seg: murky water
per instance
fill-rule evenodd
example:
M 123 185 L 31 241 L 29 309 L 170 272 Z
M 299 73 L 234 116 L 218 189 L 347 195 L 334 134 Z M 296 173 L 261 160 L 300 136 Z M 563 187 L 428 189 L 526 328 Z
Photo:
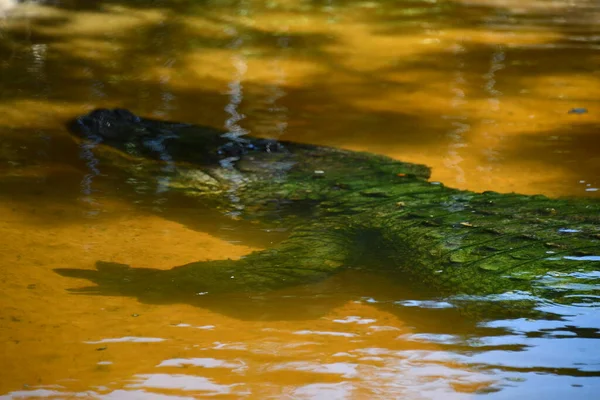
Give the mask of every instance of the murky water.
M 433 179 L 452 187 L 556 196 L 600 197 L 600 5 L 593 0 L 401 1 L 209 1 L 126 1 L 56 0 L 45 4 L 0 2 L 0 143 L 0 347 L 0 398 L 36 398 L 174 399 L 216 396 L 227 398 L 353 399 L 380 398 L 434 399 L 595 398 L 600 388 L 600 316 L 595 305 L 576 307 L 541 304 L 549 318 L 473 321 L 457 311 L 448 299 L 434 298 L 382 277 L 351 271 L 321 283 L 254 296 L 232 295 L 188 301 L 77 294 L 67 290 L 91 285 L 89 281 L 56 275 L 54 268 L 92 269 L 98 260 L 163 269 L 198 260 L 236 258 L 281 239 L 281 233 L 240 226 L 174 194 L 127 190 L 123 177 L 96 162 L 63 128 L 68 119 L 98 107 L 125 107 L 141 115 L 211 125 L 231 132 L 369 151 L 433 166 Z

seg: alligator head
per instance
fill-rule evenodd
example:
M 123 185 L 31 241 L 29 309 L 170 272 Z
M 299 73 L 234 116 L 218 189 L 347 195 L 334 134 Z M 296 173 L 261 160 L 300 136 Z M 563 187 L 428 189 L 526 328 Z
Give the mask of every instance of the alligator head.
M 175 159 L 182 162 L 191 162 L 201 165 L 213 165 L 225 159 L 238 159 L 248 153 L 257 152 L 275 153 L 283 151 L 283 146 L 275 140 L 249 137 L 233 137 L 221 130 L 206 126 L 177 123 L 139 117 L 125 109 L 98 109 L 72 120 L 68 125 L 69 130 L 77 136 L 97 144 L 101 143 L 119 150 L 132 156 L 167 161 Z

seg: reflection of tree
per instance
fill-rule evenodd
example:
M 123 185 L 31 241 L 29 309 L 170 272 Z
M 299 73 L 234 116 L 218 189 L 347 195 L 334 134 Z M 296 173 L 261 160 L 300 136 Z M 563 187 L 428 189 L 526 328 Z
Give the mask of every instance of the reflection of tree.
M 196 50 L 211 49 L 224 49 L 232 46 L 231 34 L 244 41 L 239 46 L 259 57 L 267 59 L 280 56 L 283 46 L 293 51 L 287 53 L 292 57 L 306 58 L 330 65 L 332 70 L 361 74 L 344 67 L 338 54 L 328 50 L 337 41 L 332 30 L 327 35 L 313 32 L 283 32 L 277 28 L 266 29 L 252 22 L 248 15 L 251 6 L 254 17 L 272 14 L 275 19 L 282 13 L 314 17 L 325 15 L 329 24 L 341 23 L 334 16 L 343 16 L 346 9 L 359 8 L 364 2 L 351 0 L 343 2 L 315 0 L 302 7 L 285 6 L 265 8 L 246 0 L 224 2 L 194 1 L 190 0 L 173 2 L 140 0 L 127 2 L 120 0 L 70 0 L 52 5 L 66 11 L 33 14 L 26 23 L 14 24 L 0 36 L 0 53 L 3 57 L 2 68 L 10 71 L 11 65 L 5 56 L 13 50 L 32 54 L 34 45 L 50 45 L 49 62 L 58 63 L 59 59 L 75 63 L 60 62 L 64 79 L 83 64 L 114 76 L 115 83 L 137 77 L 146 69 L 161 64 L 176 71 L 178 58 Z M 378 7 L 361 9 L 358 21 L 366 23 L 375 35 L 403 36 L 443 29 L 449 32 L 468 28 L 501 31 L 512 28 L 526 32 L 549 31 L 558 34 L 556 43 L 565 43 L 571 40 L 583 41 L 586 35 L 594 36 L 593 25 L 584 28 L 564 23 L 553 23 L 545 10 L 534 9 L 531 13 L 490 5 L 466 5 L 450 1 L 437 5 L 414 1 L 402 1 L 402 8 L 396 10 L 396 1 L 382 1 Z M 83 38 L 79 32 L 76 37 L 70 36 L 68 30 L 48 29 L 53 27 L 68 26 L 77 16 L 80 10 L 106 14 L 105 19 L 124 17 L 138 19 L 139 23 L 120 31 L 111 30 L 111 24 L 106 24 L 106 32 L 89 34 L 86 38 L 91 46 L 85 56 L 70 54 L 69 44 Z M 450 54 L 445 51 L 433 51 L 403 62 L 403 67 L 436 68 L 435 59 Z M 475 45 L 466 38 L 464 43 L 469 58 L 488 57 L 498 51 L 497 45 Z M 197 29 L 192 33 L 187 28 L 186 18 L 197 18 L 198 27 L 207 22 L 215 24 L 226 34 L 203 33 Z M 535 74 L 566 73 L 560 63 L 545 63 L 537 68 Z M 582 7 L 565 8 L 570 22 L 589 14 L 589 10 Z M 584 48 L 573 52 L 582 65 L 592 65 L 592 58 Z M 144 18 L 139 10 L 160 10 L 160 18 Z M 534 59 L 542 53 L 554 54 L 552 43 L 548 43 L 545 51 L 532 49 Z M 523 65 L 530 64 L 527 55 L 519 54 Z M 576 30 L 581 34 L 581 38 L 569 38 Z M 112 50 L 106 51 L 103 44 L 112 44 Z M 377 79 L 377 72 L 364 78 Z M 465 73 L 483 73 L 465 69 Z M 60 74 L 55 65 L 54 75 Z
M 227 32 L 232 36 L 232 42 L 229 47 L 234 52 L 230 59 L 234 69 L 233 77 L 228 84 L 229 103 L 225 106 L 225 110 L 229 116 L 225 122 L 226 135 L 233 139 L 237 139 L 247 133 L 248 131 L 242 128 L 238 123 L 244 119 L 244 115 L 238 110 L 243 100 L 243 80 L 248 68 L 246 58 L 243 53 L 244 36 L 238 32 L 234 27 Z
M 491 122 L 494 110 L 503 111 L 500 101 L 521 97 L 521 89 L 544 77 L 572 77 L 574 72 L 593 80 L 598 54 L 585 43 L 599 33 L 593 24 L 575 24 L 598 12 L 589 1 L 564 9 L 565 23 L 554 23 L 547 9 L 518 10 L 489 3 L 465 5 L 460 2 L 384 1 L 374 4 L 354 0 L 272 3 L 269 7 L 255 1 L 175 1 L 65 0 L 25 19 L 6 24 L 0 36 L 0 103 L 36 98 L 58 103 L 119 106 L 133 109 L 141 114 L 205 123 L 243 134 L 245 130 L 271 137 L 296 135 L 315 143 L 339 144 L 385 151 L 375 138 L 384 137 L 398 147 L 439 143 L 453 169 L 460 164 L 461 147 L 470 142 L 485 119 L 471 113 L 477 101 L 488 102 Z M 361 53 L 342 31 L 350 20 L 349 27 L 361 26 L 360 41 L 371 41 L 374 48 L 386 41 L 404 46 L 412 40 L 419 51 L 385 55 L 384 61 L 368 59 L 379 53 Z M 511 39 L 504 31 L 528 34 L 546 33 L 542 45 L 504 44 Z M 432 106 L 424 102 L 417 108 L 408 106 L 414 93 L 432 95 Z M 72 32 L 71 28 L 82 24 L 82 17 L 101 22 L 99 28 Z M 296 62 L 319 67 L 305 71 L 301 82 L 293 76 Z M 502 143 L 489 142 L 488 162 L 493 164 Z M 438 94 L 430 88 L 435 79 L 446 85 Z M 448 121 L 449 108 L 436 107 L 440 99 L 454 107 Z M 257 79 L 251 78 L 258 68 L 269 71 Z M 203 64 L 195 74 L 189 61 Z M 423 39 L 444 45 L 422 46 Z M 313 21 L 301 27 L 295 23 L 302 19 Z M 365 59 L 357 68 L 351 59 Z M 487 134 L 498 138 L 491 124 Z M 386 103 L 382 108 L 370 107 L 375 102 Z M 467 179 L 457 169 L 457 180 Z M 467 103 L 459 104 L 461 91 Z M 279 24 L 265 24 L 261 22 L 278 20 Z M 376 134 L 382 130 L 398 134 Z M 240 122 L 244 114 L 252 117 Z M 555 62 L 558 53 L 562 62 Z
M 484 91 L 489 95 L 487 102 L 492 115 L 497 113 L 500 109 L 502 92 L 499 91 L 496 84 L 498 79 L 497 75 L 501 70 L 505 68 L 506 53 L 504 44 L 496 44 L 491 47 L 492 52 L 490 58 L 488 71 L 484 75 L 485 82 L 484 85 Z M 479 167 L 482 172 L 491 177 L 494 173 L 494 164 L 496 164 L 500 155 L 497 149 L 499 142 L 503 139 L 494 131 L 498 121 L 492 117 L 492 118 L 482 121 L 482 125 L 487 126 L 481 135 L 486 139 L 487 144 L 483 151 L 484 153 L 484 164 Z M 496 18 L 500 18 L 500 20 L 504 20 L 507 15 L 503 12 L 493 16 L 494 18 L 486 21 L 486 25 L 493 29 Z M 492 181 L 488 177 L 487 181 Z
M 452 76 L 451 85 L 453 96 L 451 100 L 451 106 L 455 112 L 451 115 L 446 116 L 453 128 L 446 133 L 449 143 L 447 153 L 444 162 L 445 166 L 456 171 L 456 181 L 460 183 L 465 183 L 465 175 L 464 170 L 461 166 L 462 158 L 460 154 L 461 149 L 465 147 L 465 134 L 469 132 L 470 126 L 466 121 L 467 117 L 462 109 L 465 103 L 465 87 L 467 84 L 466 78 L 462 72 L 465 66 L 464 54 L 465 48 L 461 43 L 455 43 L 452 50 L 455 61 L 455 70 Z

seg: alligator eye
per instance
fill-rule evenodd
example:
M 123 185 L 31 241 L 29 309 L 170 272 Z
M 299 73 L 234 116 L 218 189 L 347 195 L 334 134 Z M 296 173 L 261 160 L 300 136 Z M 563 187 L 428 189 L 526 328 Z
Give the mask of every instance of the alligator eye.
M 122 109 L 118 108 L 113 110 L 113 112 L 117 118 L 135 122 L 139 122 L 141 121 L 140 117 L 137 116 L 131 112 L 125 109 Z

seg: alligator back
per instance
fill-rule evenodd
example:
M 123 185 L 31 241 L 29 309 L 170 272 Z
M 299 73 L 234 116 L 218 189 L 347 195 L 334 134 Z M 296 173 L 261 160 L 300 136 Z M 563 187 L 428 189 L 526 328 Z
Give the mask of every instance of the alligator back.
M 578 199 L 550 199 L 546 197 L 488 192 L 478 193 L 447 188 L 437 182 L 429 182 L 429 169 L 422 165 L 400 162 L 386 157 L 331 148 L 247 137 L 235 139 L 216 129 L 140 118 L 124 110 L 97 110 L 72 122 L 70 126 L 77 135 L 95 143 L 97 155 L 139 177 L 159 180 L 170 188 L 191 196 L 211 196 L 222 200 L 218 206 L 224 213 L 235 217 L 282 224 L 291 231 L 290 237 L 274 248 L 254 253 L 239 261 L 199 262 L 156 273 L 139 275 L 141 280 L 161 275 L 160 282 L 170 281 L 178 290 L 193 293 L 203 291 L 262 290 L 283 287 L 321 279 L 345 268 L 368 266 L 377 270 L 395 271 L 400 278 L 427 285 L 441 294 L 478 296 L 522 291 L 533 292 L 546 298 L 572 303 L 596 302 L 600 292 L 600 201 Z M 99 271 L 94 280 L 102 286 L 104 271 Z M 134 282 L 135 271 L 128 270 L 128 282 Z

